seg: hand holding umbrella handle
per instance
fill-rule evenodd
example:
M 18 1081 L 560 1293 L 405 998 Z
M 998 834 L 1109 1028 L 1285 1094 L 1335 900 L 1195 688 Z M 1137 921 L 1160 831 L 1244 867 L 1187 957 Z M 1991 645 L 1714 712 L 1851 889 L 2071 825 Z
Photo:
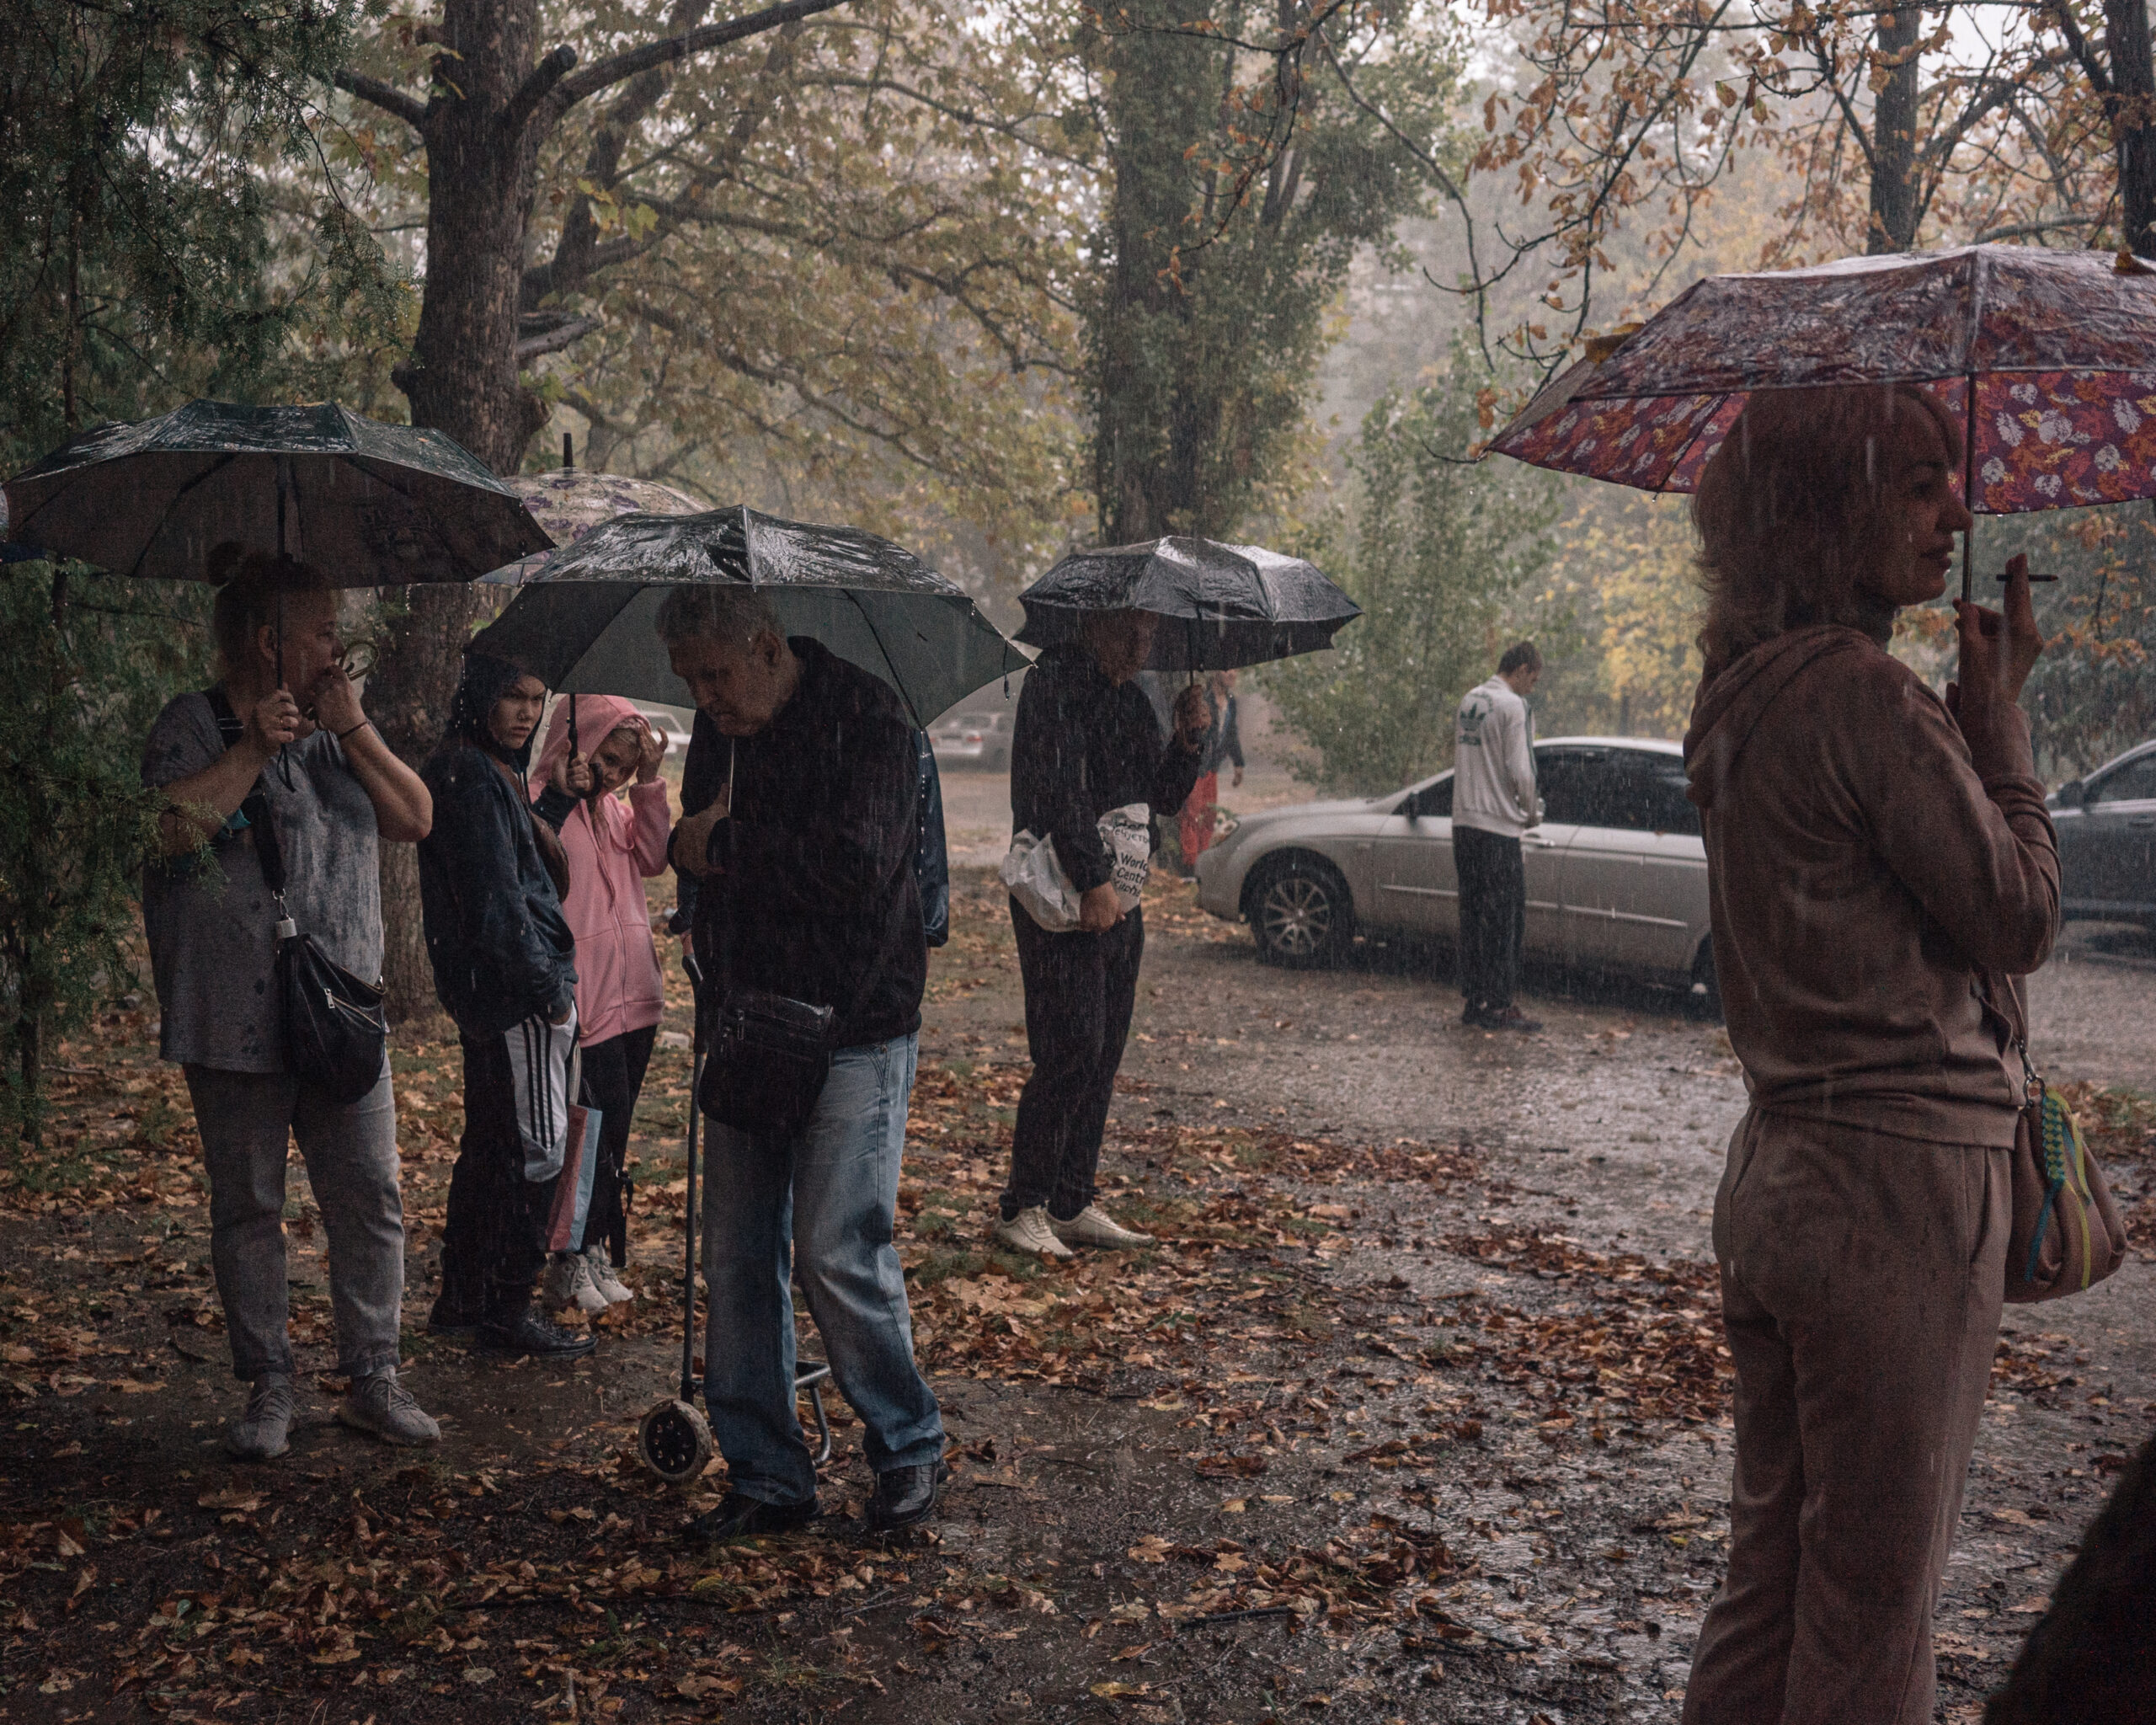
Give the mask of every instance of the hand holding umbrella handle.
M 2045 643 L 2034 618 L 2026 557 L 2018 555 L 2008 563 L 2005 614 L 1964 601 L 1956 602 L 1961 655 L 1958 678 L 1948 685 L 1947 702 L 1975 750 L 2003 713 L 2014 707 Z

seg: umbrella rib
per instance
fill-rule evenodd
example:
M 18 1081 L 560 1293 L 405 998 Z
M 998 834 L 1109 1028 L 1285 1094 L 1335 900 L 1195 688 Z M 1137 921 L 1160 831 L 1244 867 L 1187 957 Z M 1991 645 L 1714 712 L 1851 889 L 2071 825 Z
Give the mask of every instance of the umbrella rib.
M 905 688 L 898 668 L 876 625 L 854 590 L 844 588 L 846 599 L 854 605 L 890 671 L 892 686 L 898 691 L 916 729 L 925 729 L 925 725 L 910 693 Z
M 152 531 L 145 536 L 141 550 L 127 573 L 129 579 L 136 578 L 152 544 L 182 500 L 195 489 L 221 472 L 238 457 L 234 452 L 221 455 L 209 467 L 184 483 L 176 490 Z M 84 469 L 86 474 L 95 468 Z

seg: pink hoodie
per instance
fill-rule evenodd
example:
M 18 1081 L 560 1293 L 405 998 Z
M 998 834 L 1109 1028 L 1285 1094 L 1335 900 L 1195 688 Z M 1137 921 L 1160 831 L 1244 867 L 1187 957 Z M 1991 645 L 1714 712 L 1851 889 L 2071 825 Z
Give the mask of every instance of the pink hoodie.
M 569 884 L 563 908 L 574 936 L 581 1040 L 589 1046 L 657 1023 L 663 1013 L 663 985 L 642 878 L 663 873 L 670 826 L 667 791 L 663 781 L 631 786 L 626 807 L 618 795 L 580 802 L 564 821 L 560 836 L 568 859 Z M 578 748 L 588 756 L 615 729 L 635 725 L 638 716 L 630 702 L 609 696 L 577 696 Z M 555 765 L 568 754 L 568 699 L 558 702 L 530 780 L 535 799 L 550 782 Z

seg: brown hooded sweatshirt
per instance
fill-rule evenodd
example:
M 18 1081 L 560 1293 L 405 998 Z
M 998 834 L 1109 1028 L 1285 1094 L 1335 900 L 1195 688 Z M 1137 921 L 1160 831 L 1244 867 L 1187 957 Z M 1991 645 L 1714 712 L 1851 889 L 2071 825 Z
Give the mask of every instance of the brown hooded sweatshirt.
M 1700 687 L 1684 746 L 1691 798 L 1703 810 L 1715 959 L 1729 1032 L 1755 1108 L 1796 1118 L 1966 1146 L 2010 1146 L 2021 1087 L 2019 1058 L 1983 1003 L 1985 991 L 2019 1017 L 2017 979 L 2045 962 L 2057 928 L 2060 880 L 2056 845 L 2023 716 L 2016 710 L 1978 761 L 1943 702 L 1872 638 L 1853 628 L 1822 626 L 1796 629 L 1757 648 Z

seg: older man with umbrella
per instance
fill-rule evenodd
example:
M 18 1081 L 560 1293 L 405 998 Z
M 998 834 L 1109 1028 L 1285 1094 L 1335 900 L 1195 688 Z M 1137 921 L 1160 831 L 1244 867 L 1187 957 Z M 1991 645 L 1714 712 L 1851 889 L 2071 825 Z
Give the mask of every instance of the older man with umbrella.
M 698 888 L 691 937 L 700 970 L 697 1112 L 708 1132 L 703 1224 L 708 1306 L 703 1386 L 711 1434 L 728 1466 L 728 1496 L 688 1529 L 692 1540 L 725 1541 L 797 1529 L 817 1514 L 818 1470 L 798 1420 L 792 1277 L 806 1293 L 836 1383 L 862 1421 L 871 1527 L 888 1532 L 932 1514 L 943 1476 L 942 1414 L 914 1357 L 904 1271 L 894 1244 L 898 1183 L 927 963 L 916 879 L 920 721 L 1023 662 L 958 589 L 897 545 L 854 530 L 791 523 L 738 507 L 685 516 L 627 515 L 595 528 L 539 570 L 474 649 L 521 657 L 562 688 L 694 703 L 698 711 L 670 857 Z M 696 1386 L 685 1333 L 682 1399 L 666 1411 L 689 1427 Z

